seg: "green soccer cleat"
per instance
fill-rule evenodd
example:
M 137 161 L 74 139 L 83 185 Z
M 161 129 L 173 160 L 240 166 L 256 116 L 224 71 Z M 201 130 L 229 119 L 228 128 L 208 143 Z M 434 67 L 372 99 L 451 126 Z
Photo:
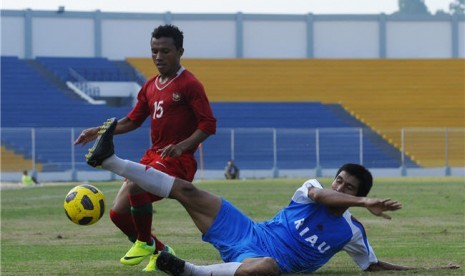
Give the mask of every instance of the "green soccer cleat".
M 180 276 L 184 271 L 185 263 L 185 261 L 167 252 L 163 251 L 161 251 L 156 261 L 156 265 L 157 269 L 158 270 L 162 271 L 170 275 L 176 276 Z
M 153 254 L 155 250 L 155 243 L 156 242 L 152 241 L 152 245 L 148 245 L 146 244 L 148 243 L 137 240 L 136 241 L 128 252 L 127 252 L 125 256 L 120 259 L 120 262 L 125 265 L 135 265 L 139 264 L 148 256 Z
M 159 255 L 159 253 L 155 253 L 157 254 L 152 254 L 149 261 L 147 265 L 143 270 L 145 272 L 152 272 L 157 270 L 156 265 L 156 261 Z M 173 255 L 175 255 L 175 251 L 170 247 L 167 245 L 165 245 L 165 247 L 162 252 L 167 252 Z
M 103 161 L 114 154 L 114 150 L 113 139 L 114 131 L 116 128 L 117 122 L 116 118 L 111 118 L 106 121 L 100 128 L 98 133 L 99 135 L 96 140 L 92 148 L 90 148 L 85 156 L 89 165 L 93 167 L 101 167 Z

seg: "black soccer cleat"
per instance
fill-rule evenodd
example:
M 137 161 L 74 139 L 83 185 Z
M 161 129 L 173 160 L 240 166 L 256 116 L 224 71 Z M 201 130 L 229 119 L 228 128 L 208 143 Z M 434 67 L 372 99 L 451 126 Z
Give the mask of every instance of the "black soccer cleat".
M 98 133 L 99 135 L 96 140 L 92 148 L 90 148 L 85 156 L 89 165 L 93 167 L 100 167 L 103 161 L 114 154 L 114 148 L 113 139 L 114 131 L 116 128 L 117 122 L 116 118 L 111 118 L 106 121 L 100 128 Z
M 170 275 L 176 276 L 180 276 L 184 271 L 185 261 L 165 251 L 161 251 L 156 261 L 156 265 L 157 269 L 166 273 Z

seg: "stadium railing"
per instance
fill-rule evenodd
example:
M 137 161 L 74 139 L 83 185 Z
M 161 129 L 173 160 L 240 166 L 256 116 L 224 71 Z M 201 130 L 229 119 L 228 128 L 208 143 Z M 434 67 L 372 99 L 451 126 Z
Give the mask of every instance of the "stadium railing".
M 227 160 L 233 159 L 240 168 L 244 177 L 298 177 L 309 174 L 323 175 L 325 170 L 332 170 L 347 162 L 360 163 L 371 169 L 387 169 L 406 176 L 412 171 L 419 169 L 437 169 L 439 175 L 448 175 L 465 174 L 465 128 L 406 128 L 398 130 L 383 130 L 400 137 L 401 144 L 378 144 L 369 135 L 370 129 L 353 128 L 278 129 L 274 128 L 219 128 L 215 136 L 202 144 L 196 154 L 199 165 L 198 178 L 214 178 L 221 177 Z M 2 179 L 5 180 L 26 169 L 52 175 L 69 173 L 69 180 L 78 180 L 81 173 L 94 170 L 85 163 L 84 156 L 90 146 L 74 146 L 73 142 L 83 129 L 77 128 L 2 128 L 2 150 L 10 154 L 2 154 L 2 164 L 9 164 L 2 167 Z M 115 142 L 118 155 L 123 158 L 138 161 L 150 144 L 149 129 L 139 129 L 138 132 L 115 136 Z M 19 162 L 16 167 L 13 162 Z M 31 165 L 25 169 L 25 164 Z

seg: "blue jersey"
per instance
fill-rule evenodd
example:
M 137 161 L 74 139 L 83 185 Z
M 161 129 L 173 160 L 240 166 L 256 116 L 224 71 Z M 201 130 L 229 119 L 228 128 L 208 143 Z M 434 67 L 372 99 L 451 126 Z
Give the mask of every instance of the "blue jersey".
M 321 184 L 316 179 L 306 181 L 295 193 L 289 205 L 280 211 L 273 219 L 260 223 L 253 222 L 237 209 L 224 200 L 220 211 L 212 226 L 202 238 L 209 242 L 218 249 L 222 258 L 226 262 L 236 261 L 240 262 L 246 258 L 259 257 L 271 257 L 276 260 L 282 273 L 306 273 L 315 271 L 329 261 L 332 256 L 342 250 L 346 251 L 363 270 L 373 263 L 378 261 L 368 241 L 363 226 L 347 211 L 341 216 L 336 216 L 330 213 L 326 206 L 313 202 L 308 196 L 309 187 L 322 188 Z

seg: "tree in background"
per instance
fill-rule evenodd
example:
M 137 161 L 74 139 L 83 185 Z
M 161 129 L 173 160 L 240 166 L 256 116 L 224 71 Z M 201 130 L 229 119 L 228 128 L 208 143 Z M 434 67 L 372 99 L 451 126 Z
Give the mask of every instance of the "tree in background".
M 461 14 L 465 14 L 465 0 L 454 0 L 454 2 L 450 3 L 449 8 L 451 14 L 456 14 L 460 15 Z
M 398 1 L 399 7 L 399 11 L 398 11 L 393 14 L 417 14 L 415 15 L 422 14 L 430 14 L 426 5 L 423 0 L 400 0 Z

